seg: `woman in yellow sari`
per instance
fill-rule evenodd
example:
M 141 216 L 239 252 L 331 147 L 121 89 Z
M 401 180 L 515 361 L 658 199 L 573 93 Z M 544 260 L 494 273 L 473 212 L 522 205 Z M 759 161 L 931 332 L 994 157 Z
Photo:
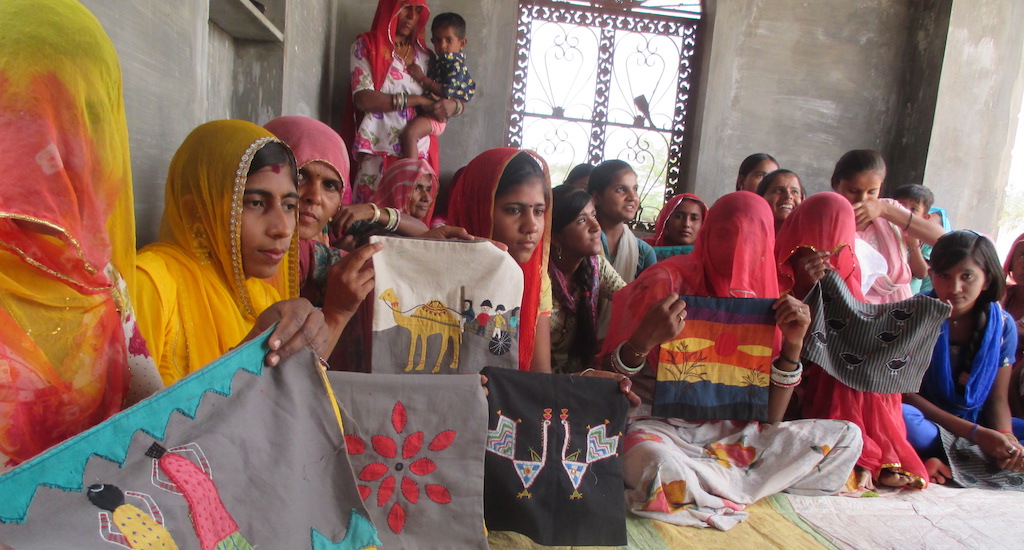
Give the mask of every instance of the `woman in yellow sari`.
M 143 247 L 138 256 L 136 301 L 142 330 L 165 384 L 170 384 L 215 359 L 233 347 L 279 322 L 270 339 L 269 365 L 308 344 L 322 356 L 328 356 L 342 329 L 373 285 L 372 270 L 363 268 L 366 261 L 380 246 L 376 245 L 357 250 L 336 265 L 322 313 L 303 298 L 297 298 L 297 224 L 298 204 L 296 161 L 287 146 L 264 128 L 245 121 L 223 120 L 202 124 L 188 136 L 175 155 L 169 168 L 159 242 Z
M 0 472 L 93 425 L 162 386 L 137 329 L 128 296 L 134 271 L 135 233 L 127 128 L 121 92 L 121 77 L 114 47 L 93 15 L 75 0 L 4 0 L 0 5 L 0 124 L 0 260 Z

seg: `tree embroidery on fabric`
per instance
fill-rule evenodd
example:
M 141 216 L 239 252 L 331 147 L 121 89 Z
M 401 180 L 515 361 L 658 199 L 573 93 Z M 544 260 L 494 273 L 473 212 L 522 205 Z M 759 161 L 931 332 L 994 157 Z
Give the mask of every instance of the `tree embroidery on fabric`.
M 406 315 L 400 308 L 399 301 L 394 289 L 389 288 L 380 294 L 379 299 L 385 302 L 392 311 L 395 323 L 399 326 L 409 330 L 411 334 L 410 338 L 408 362 L 404 371 L 408 372 L 412 370 L 417 347 L 422 344 L 419 361 L 415 370 L 423 370 L 426 363 L 428 337 L 438 333 L 441 337 L 441 346 L 432 373 L 437 373 L 451 341 L 453 356 L 450 368 L 454 370 L 458 367 L 463 325 L 453 312 L 439 300 L 432 300 L 413 309 L 411 315 Z
M 580 449 L 567 456 L 571 435 L 571 429 L 568 420 L 568 409 L 561 409 L 560 419 L 564 429 L 564 442 L 561 455 L 563 468 L 567 472 L 574 489 L 569 499 L 581 499 L 583 495 L 578 490 L 583 478 L 590 464 L 616 455 L 620 434 L 609 437 L 606 429 L 609 419 L 597 426 L 587 426 L 586 451 L 584 460 L 580 461 Z
M 99 513 L 99 529 L 101 538 L 109 542 L 131 549 L 178 549 L 177 545 L 165 527 L 163 515 L 154 500 L 149 495 L 133 491 L 124 491 L 112 484 L 95 484 L 88 488 L 87 497 L 94 505 L 104 510 Z M 148 509 L 148 513 L 133 505 L 127 504 L 125 497 L 132 497 L 141 500 Z M 118 533 L 111 528 L 114 524 L 118 527 Z
M 252 546 L 239 532 L 239 527 L 227 510 L 213 481 L 209 463 L 198 444 L 192 443 L 170 449 L 166 449 L 155 441 L 145 453 L 153 459 L 152 482 L 158 487 L 173 493 L 180 494 L 187 500 L 194 528 L 202 550 L 252 550 Z M 199 466 L 179 453 L 191 452 L 198 458 Z M 166 475 L 167 479 L 160 477 L 161 472 Z
M 489 429 L 486 444 L 486 450 L 511 461 L 523 485 L 523 491 L 518 494 L 517 498 L 529 498 L 533 496 L 528 490 L 544 467 L 546 462 L 548 445 L 548 428 L 551 424 L 552 408 L 544 409 L 541 432 L 542 442 L 542 451 L 539 455 L 533 448 L 529 449 L 531 460 L 519 460 L 515 458 L 517 422 L 497 411 L 498 417 L 498 423 L 494 429 Z
M 391 422 L 396 438 L 386 435 L 375 435 L 369 438 L 372 449 L 382 460 L 370 462 L 361 469 L 357 477 L 362 482 L 378 482 L 376 504 L 382 508 L 395 496 L 387 515 L 387 523 L 392 532 L 399 534 L 403 531 L 408 511 L 395 494 L 397 487 L 408 504 L 418 504 L 420 497 L 420 483 L 408 473 L 421 477 L 429 475 L 437 469 L 437 464 L 429 457 L 416 458 L 421 452 L 424 441 L 424 434 L 421 430 L 403 437 L 399 454 L 399 445 L 396 439 L 402 436 L 408 421 L 407 411 L 402 401 L 397 401 L 392 410 Z M 423 487 L 423 491 L 429 499 L 438 504 L 447 504 L 451 502 L 451 494 L 444 485 L 427 483 Z M 451 446 L 457 434 L 454 430 L 444 430 L 434 436 L 426 449 L 439 453 Z M 368 451 L 366 442 L 357 435 L 345 435 L 349 455 L 360 455 Z M 365 502 L 373 493 L 373 489 L 368 485 L 359 484 L 358 489 L 361 497 Z

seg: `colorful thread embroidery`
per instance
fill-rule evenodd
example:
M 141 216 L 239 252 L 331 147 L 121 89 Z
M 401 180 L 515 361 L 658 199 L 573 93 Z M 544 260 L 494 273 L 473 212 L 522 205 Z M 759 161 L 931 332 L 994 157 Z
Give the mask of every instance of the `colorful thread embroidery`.
M 408 475 L 404 470 L 422 478 L 438 469 L 436 463 L 429 457 L 416 458 L 421 452 L 424 440 L 424 432 L 418 431 L 405 437 L 402 442 L 400 459 L 398 444 L 391 436 L 375 435 L 370 438 L 370 444 L 379 457 L 388 461 L 371 462 L 362 468 L 357 477 L 361 482 L 378 482 L 376 504 L 382 508 L 390 501 L 397 487 L 402 495 L 409 504 L 418 504 L 420 496 L 420 486 L 415 479 Z M 387 514 L 387 523 L 392 532 L 399 534 L 403 530 L 408 512 L 396 497 Z M 432 501 L 439 504 L 451 503 L 451 495 L 447 488 L 439 484 L 425 484 L 422 491 Z M 407 411 L 402 401 L 397 401 L 392 410 L 391 423 L 397 436 L 401 436 L 408 421 Z M 445 430 L 435 435 L 426 448 L 431 451 L 439 452 L 448 448 L 453 442 L 457 434 L 454 430 Z M 366 442 L 357 435 L 345 435 L 349 455 L 359 455 L 367 451 Z M 373 493 L 371 486 L 359 484 L 358 489 L 361 497 L 365 502 Z
M 594 427 L 588 426 L 586 445 L 585 461 L 579 462 L 579 450 L 567 456 L 566 453 L 570 444 L 571 434 L 570 425 L 568 421 L 568 409 L 562 409 L 560 415 L 561 423 L 564 428 L 564 442 L 561 457 L 563 466 L 569 477 L 574 489 L 569 499 L 580 499 L 584 496 L 577 490 L 590 464 L 616 455 L 620 434 L 609 437 L 606 430 L 608 420 L 603 424 Z
M 122 492 L 117 486 L 109 484 L 96 484 L 88 488 L 87 497 L 94 505 L 104 510 L 99 513 L 99 529 L 101 538 L 107 541 L 133 550 L 146 549 L 159 549 L 178 550 L 177 545 L 165 527 L 163 515 L 153 499 L 147 494 L 131 491 Z M 126 502 L 125 497 L 132 497 L 141 500 L 149 510 L 148 514 L 142 510 Z M 112 524 L 117 524 L 118 532 L 113 531 Z
M 548 429 L 551 423 L 552 409 L 544 409 L 542 424 L 542 451 L 539 455 L 533 448 L 529 449 L 531 460 L 519 460 L 515 458 L 516 436 L 516 422 L 497 411 L 498 417 L 498 422 L 495 428 L 488 431 L 486 450 L 511 461 L 523 485 L 523 491 L 518 494 L 518 498 L 531 498 L 532 494 L 528 490 L 545 465 L 548 445 Z
M 170 492 L 182 495 L 188 503 L 194 529 L 199 540 L 202 550 L 252 550 L 252 546 L 239 532 L 239 527 L 224 506 L 218 490 L 212 480 L 208 462 L 198 445 L 193 443 L 173 448 L 169 451 L 155 441 L 145 454 L 153 459 L 154 465 L 152 480 L 155 485 Z M 199 467 L 178 452 L 193 452 L 200 460 Z M 163 480 L 159 475 L 161 470 L 170 480 Z

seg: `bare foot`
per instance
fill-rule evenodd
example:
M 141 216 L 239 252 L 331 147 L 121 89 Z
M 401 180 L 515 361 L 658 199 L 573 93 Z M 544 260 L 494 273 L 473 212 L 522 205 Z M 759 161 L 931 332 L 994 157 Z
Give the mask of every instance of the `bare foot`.
M 867 470 L 860 466 L 855 466 L 847 481 L 846 490 L 850 492 L 869 491 L 874 491 L 875 489 L 870 471 Z
M 950 467 L 938 458 L 934 457 L 926 460 L 924 464 L 928 473 L 931 482 L 939 484 L 943 484 L 952 479 L 952 475 Z
M 878 483 L 884 486 L 896 488 L 923 488 L 923 481 L 910 474 L 889 469 L 885 469 L 880 472 L 878 479 Z

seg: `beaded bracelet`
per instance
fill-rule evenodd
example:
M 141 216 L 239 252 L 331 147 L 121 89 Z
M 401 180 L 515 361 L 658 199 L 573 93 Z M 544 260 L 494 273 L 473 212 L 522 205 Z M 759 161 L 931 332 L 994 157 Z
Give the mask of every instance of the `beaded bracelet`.
M 368 203 L 372 208 L 374 213 L 373 218 L 369 222 L 370 225 L 374 224 L 378 222 L 380 218 L 381 212 L 379 208 L 376 204 L 371 202 L 372 203 Z
M 646 364 L 646 359 L 636 366 L 632 367 L 627 366 L 621 359 L 621 353 L 623 346 L 627 343 L 624 341 L 616 347 L 611 356 L 612 365 L 618 370 L 628 375 L 633 375 L 640 371 Z M 634 353 L 636 357 L 643 357 L 641 356 Z

